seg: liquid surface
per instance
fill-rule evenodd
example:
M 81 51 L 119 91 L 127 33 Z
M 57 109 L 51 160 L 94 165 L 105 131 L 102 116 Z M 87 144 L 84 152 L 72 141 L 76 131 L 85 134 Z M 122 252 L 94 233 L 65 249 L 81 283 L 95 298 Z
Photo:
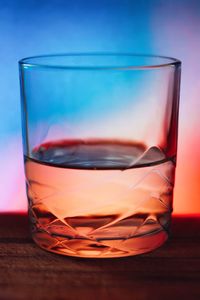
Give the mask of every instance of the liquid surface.
M 33 150 L 32 154 L 32 158 L 49 165 L 54 165 L 60 167 L 88 169 L 124 169 L 154 164 L 165 161 L 166 157 L 162 151 L 157 147 L 153 147 L 147 148 L 143 143 L 123 142 L 112 140 L 94 140 L 64 140 L 46 143 L 41 145 Z
M 174 158 L 169 158 L 157 147 L 146 148 L 144 144 L 134 143 L 124 143 L 117 141 L 90 140 L 86 141 L 59 141 L 43 144 L 33 150 L 31 158 L 25 157 L 25 166 L 27 182 L 27 191 L 29 202 L 29 211 L 32 224 L 32 232 L 34 240 L 42 247 L 50 251 L 67 255 L 86 257 L 113 257 L 133 255 L 153 250 L 162 244 L 168 238 L 168 229 L 172 207 L 172 202 L 175 166 Z

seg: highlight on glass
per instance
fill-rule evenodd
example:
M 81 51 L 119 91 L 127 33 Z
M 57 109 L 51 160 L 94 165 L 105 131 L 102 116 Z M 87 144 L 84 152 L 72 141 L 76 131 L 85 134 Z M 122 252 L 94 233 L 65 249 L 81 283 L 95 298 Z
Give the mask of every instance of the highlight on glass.
M 34 241 L 41 247 L 49 251 L 70 256 L 107 258 L 134 255 L 150 251 L 162 245 L 168 239 L 173 202 L 173 192 L 176 162 L 179 97 L 181 64 L 179 60 L 167 57 L 145 55 L 101 53 L 70 54 L 37 56 L 23 59 L 19 62 L 20 72 L 24 159 L 30 222 Z

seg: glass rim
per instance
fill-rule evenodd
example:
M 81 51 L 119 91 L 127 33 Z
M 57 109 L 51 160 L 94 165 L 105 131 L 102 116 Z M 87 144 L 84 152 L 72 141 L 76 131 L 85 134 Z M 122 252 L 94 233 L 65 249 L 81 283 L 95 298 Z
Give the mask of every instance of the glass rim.
M 47 54 L 39 55 L 27 57 L 23 58 L 18 61 L 19 65 L 25 67 L 25 68 L 32 67 L 36 68 L 53 69 L 80 70 L 141 70 L 156 69 L 166 67 L 176 67 L 181 65 L 181 61 L 173 57 L 160 55 L 148 54 L 127 53 L 119 52 L 75 52 L 73 53 L 69 53 Z M 163 61 L 162 63 L 154 64 L 141 64 L 137 65 L 131 64 L 119 66 L 119 65 L 110 66 L 106 65 L 99 66 L 95 65 L 94 66 L 86 65 L 83 66 L 78 64 L 72 66 L 65 64 L 58 64 L 52 65 L 48 62 L 42 62 L 42 60 L 48 58 L 50 59 L 62 57 L 87 57 L 102 57 L 107 56 L 114 57 L 114 56 L 118 57 L 122 57 L 154 59 L 159 59 Z M 34 62 L 35 58 L 39 60 L 39 62 Z

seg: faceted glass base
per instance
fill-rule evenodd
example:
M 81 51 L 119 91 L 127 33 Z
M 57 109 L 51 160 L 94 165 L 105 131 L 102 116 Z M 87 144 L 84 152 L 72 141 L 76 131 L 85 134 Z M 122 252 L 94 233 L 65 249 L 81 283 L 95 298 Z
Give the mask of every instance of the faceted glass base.
M 39 147 L 40 151 L 36 149 L 37 159 L 51 159 L 51 163 L 42 163 L 34 159 L 25 158 L 26 162 L 27 191 L 29 202 L 29 215 L 33 226 L 32 231 L 33 237 L 37 244 L 47 250 L 66 255 L 85 257 L 116 257 L 134 255 L 150 251 L 162 245 L 168 236 L 168 229 L 171 217 L 174 181 L 175 163 L 173 158 L 166 158 L 163 152 L 157 147 L 150 148 L 142 154 L 143 148 L 134 143 L 130 144 L 118 143 L 113 144 L 109 141 L 88 142 L 83 144 L 73 140 L 73 147 L 66 140 L 58 143 L 53 142 Z M 131 153 L 140 153 L 140 158 L 143 162 L 143 165 L 131 168 L 120 169 L 129 157 L 132 159 Z M 54 160 L 61 162 L 61 165 L 51 165 Z M 73 159 L 69 157 L 69 153 L 76 153 Z M 77 165 L 68 167 L 71 161 Z M 150 165 L 145 163 L 144 161 L 150 161 Z
M 105 258 L 120 257 L 136 255 L 144 253 L 149 252 L 161 246 L 168 238 L 168 234 L 163 230 L 155 233 L 153 233 L 142 236 L 135 237 L 127 239 L 116 239 L 104 240 L 99 242 L 85 239 L 69 239 L 56 236 L 52 236 L 47 233 L 43 232 L 34 232 L 33 237 L 34 241 L 42 248 L 48 251 L 63 255 L 80 257 L 91 258 Z

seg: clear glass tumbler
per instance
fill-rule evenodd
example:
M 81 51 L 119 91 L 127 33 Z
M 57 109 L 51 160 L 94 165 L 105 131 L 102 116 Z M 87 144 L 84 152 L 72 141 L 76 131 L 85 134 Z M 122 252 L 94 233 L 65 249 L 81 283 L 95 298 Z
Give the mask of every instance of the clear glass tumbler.
M 173 192 L 177 147 L 177 132 L 179 97 L 181 62 L 176 59 L 167 57 L 129 54 L 97 53 L 93 54 L 72 54 L 39 56 L 22 59 L 19 63 L 20 71 L 24 157 L 29 213 L 33 239 L 42 248 L 60 254 L 83 257 L 117 257 L 134 255 L 150 251 L 162 245 L 168 237 L 172 208 Z

